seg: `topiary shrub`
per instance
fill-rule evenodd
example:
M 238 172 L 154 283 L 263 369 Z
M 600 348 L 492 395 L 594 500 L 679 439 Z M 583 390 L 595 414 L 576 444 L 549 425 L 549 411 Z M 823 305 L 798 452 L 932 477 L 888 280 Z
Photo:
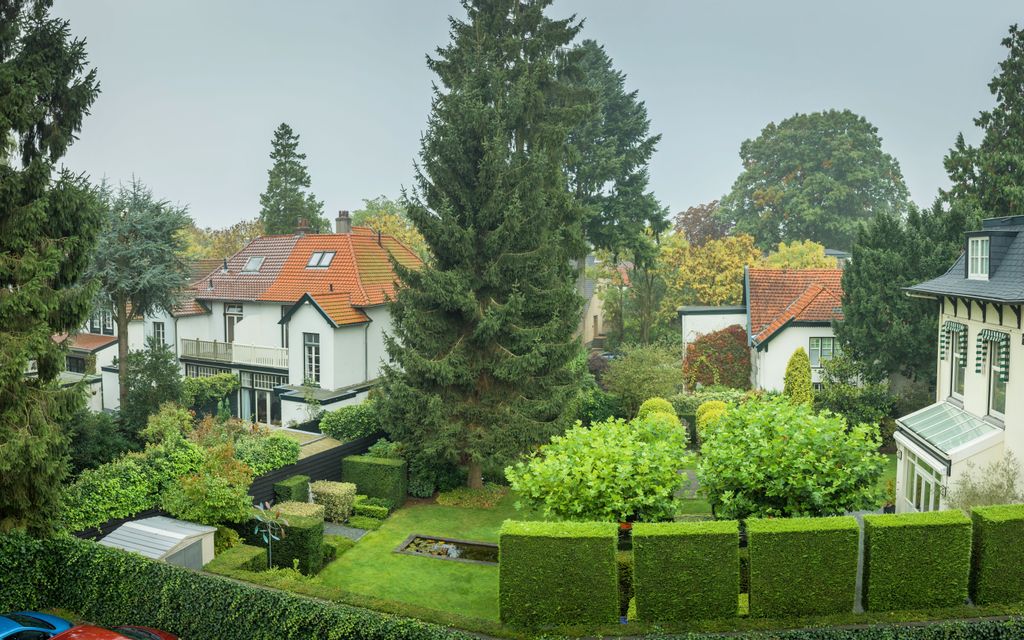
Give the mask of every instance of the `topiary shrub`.
M 1014 603 L 1024 600 L 1024 515 L 1024 505 L 975 507 L 971 513 L 973 534 L 972 555 L 972 571 L 970 587 L 971 600 L 978 605 L 997 603 Z
M 286 501 L 274 505 L 273 509 L 281 514 L 286 518 L 293 516 L 298 516 L 323 519 L 325 514 L 325 509 L 323 505 L 309 502 L 304 502 Z
M 703 441 L 708 426 L 714 424 L 727 410 L 728 406 L 725 402 L 718 400 L 710 400 L 700 405 L 697 409 L 695 418 L 696 420 L 696 432 L 699 439 Z
M 324 518 L 330 522 L 341 523 L 348 519 L 352 512 L 353 506 L 356 500 L 356 485 L 352 483 L 321 480 L 309 484 L 309 490 L 313 502 L 324 507 Z
M 698 619 L 732 617 L 736 615 L 739 589 L 738 522 L 725 520 L 710 522 L 636 523 L 632 530 L 634 565 L 633 585 L 638 619 L 646 623 L 678 622 Z
M 618 528 L 614 523 L 554 522 L 530 522 L 506 520 L 500 532 L 499 606 L 500 618 L 503 623 L 526 627 L 566 624 L 604 624 L 617 622 L 619 618 L 619 574 L 616 560 Z
M 272 566 L 289 569 L 296 568 L 304 575 L 315 575 L 323 565 L 324 521 L 322 517 L 316 516 L 293 515 L 284 513 L 278 504 L 273 510 L 280 512 L 287 523 L 284 527 L 284 533 L 279 540 L 272 540 Z M 244 532 L 245 543 L 267 549 L 259 533 L 254 533 L 257 521 L 253 520 Z
M 855 597 L 858 559 L 859 527 L 855 518 L 846 516 L 823 518 L 747 519 L 748 546 L 750 561 L 749 596 L 750 616 L 755 617 L 776 617 L 849 613 L 853 611 Z
M 659 412 L 666 413 L 676 416 L 676 412 L 670 401 L 660 397 L 654 397 L 646 400 L 642 403 L 637 413 L 637 419 L 644 419 L 648 414 Z
M 372 497 L 384 498 L 392 501 L 397 507 L 404 502 L 407 490 L 407 466 L 404 460 L 394 459 L 376 458 L 368 456 L 350 456 L 343 459 L 342 464 L 342 481 L 355 484 L 359 493 Z
M 370 504 L 368 504 L 364 501 L 354 505 L 353 512 L 356 516 L 362 516 L 374 518 L 382 520 L 388 517 L 389 513 L 389 509 L 387 507 Z
M 683 363 L 683 377 L 688 389 L 692 390 L 703 387 L 723 386 L 736 389 L 750 389 L 751 362 L 746 330 L 741 325 L 732 325 L 721 330 L 701 335 L 688 344 Z
M 382 427 L 376 401 L 368 399 L 361 403 L 344 406 L 336 410 L 324 412 L 320 418 L 319 428 L 322 433 L 344 442 L 350 441 L 374 435 L 382 431 Z
M 254 434 L 248 434 L 238 439 L 235 445 L 235 457 L 249 465 L 257 476 L 265 474 L 298 461 L 300 452 L 300 446 L 298 442 L 283 434 L 275 433 L 270 435 Z
M 960 511 L 933 512 L 864 516 L 864 554 L 863 605 L 866 611 L 882 611 L 950 607 L 963 605 L 967 599 L 971 560 L 971 521 Z
M 633 581 L 633 574 L 634 564 L 632 551 L 621 550 L 616 553 L 616 560 L 618 580 L 619 608 L 619 617 L 628 615 L 630 602 L 634 596 Z
M 811 377 L 810 362 L 807 354 L 803 347 L 798 347 L 788 361 L 784 378 L 784 388 L 783 393 L 795 404 L 812 404 L 814 399 L 814 392 Z
M 310 477 L 306 475 L 294 475 L 274 484 L 273 486 L 276 502 L 290 501 L 305 502 L 309 501 L 309 491 Z

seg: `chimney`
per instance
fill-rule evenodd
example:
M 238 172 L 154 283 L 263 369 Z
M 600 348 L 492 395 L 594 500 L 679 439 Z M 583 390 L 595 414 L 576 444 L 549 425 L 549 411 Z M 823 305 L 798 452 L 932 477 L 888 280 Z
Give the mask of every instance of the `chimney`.
M 214 281 L 212 277 L 210 277 L 207 284 L 207 290 L 210 291 L 214 290 Z
M 226 258 L 223 259 L 222 272 L 224 273 L 228 273 L 228 262 Z
M 296 232 L 295 235 L 299 236 L 303 236 L 310 232 L 310 228 L 307 219 L 303 218 L 299 218 L 297 222 Z
M 350 234 L 352 229 L 351 221 L 348 210 L 340 210 L 336 220 L 336 234 Z

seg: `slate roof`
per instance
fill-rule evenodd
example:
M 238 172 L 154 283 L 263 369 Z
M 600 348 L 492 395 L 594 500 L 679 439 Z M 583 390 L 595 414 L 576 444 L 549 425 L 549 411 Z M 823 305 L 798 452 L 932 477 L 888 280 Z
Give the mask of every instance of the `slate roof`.
M 748 285 L 747 290 L 751 343 L 756 346 L 767 341 L 791 322 L 829 323 L 833 320 L 842 320 L 842 269 L 771 269 L 749 268 L 747 272 Z
M 968 232 L 967 237 L 991 235 L 990 252 L 990 274 L 987 280 L 967 279 L 966 274 L 966 255 L 963 251 L 947 272 L 936 278 L 905 288 L 906 291 L 929 295 L 966 297 L 1002 303 L 1024 304 L 1024 232 L 1024 215 L 985 219 L 980 232 Z

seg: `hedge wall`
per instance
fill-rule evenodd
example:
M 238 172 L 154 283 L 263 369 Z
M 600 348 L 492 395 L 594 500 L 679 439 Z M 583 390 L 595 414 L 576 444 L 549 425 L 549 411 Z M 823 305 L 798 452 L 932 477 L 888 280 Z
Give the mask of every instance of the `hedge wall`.
M 564 624 L 601 624 L 618 622 L 619 616 L 618 576 L 616 558 L 619 527 L 614 523 L 556 522 L 525 522 L 508 520 L 503 524 L 500 534 L 499 601 L 500 618 L 503 623 L 530 627 Z
M 633 584 L 638 619 L 643 622 L 671 622 L 705 618 L 720 618 L 736 616 L 739 590 L 738 524 L 735 520 L 714 522 L 638 523 L 633 526 L 634 579 Z
M 274 567 L 293 568 L 296 559 L 298 561 L 298 570 L 305 575 L 317 574 L 323 565 L 324 521 L 322 517 L 311 517 L 283 514 L 288 523 L 285 529 L 285 535 L 281 540 L 273 541 L 272 550 L 272 563 Z M 254 531 L 258 521 L 252 520 L 242 526 L 242 535 L 247 544 L 259 547 L 265 550 L 267 545 L 263 542 L 261 534 Z
M 306 475 L 295 475 L 274 484 L 273 487 L 276 501 L 281 502 L 290 501 L 305 502 L 309 500 L 309 487 L 310 477 Z
M 135 624 L 159 628 L 192 640 L 274 640 L 320 638 L 335 640 L 475 640 L 469 634 L 415 620 L 268 589 L 147 559 L 143 556 L 72 538 L 34 540 L 19 534 L 0 535 L 0 610 L 54 608 L 70 611 L 98 625 Z
M 971 599 L 975 604 L 1012 603 L 1024 601 L 1024 504 L 1001 506 L 977 507 L 972 510 L 973 537 L 972 570 L 970 589 Z
M 865 610 L 872 611 L 950 607 L 964 604 L 967 598 L 971 559 L 971 521 L 959 511 L 934 512 L 864 516 L 865 535 L 864 546 L 863 603 Z
M 368 456 L 350 456 L 343 459 L 342 464 L 342 481 L 353 483 L 357 486 L 358 493 L 372 497 L 384 498 L 393 502 L 397 508 L 404 503 L 407 491 L 407 466 L 405 460 L 395 459 L 377 458 Z
M 823 518 L 749 519 L 747 524 L 750 565 L 750 616 L 755 617 L 778 617 L 853 612 L 855 601 L 858 557 L 859 527 L 855 518 L 847 516 Z

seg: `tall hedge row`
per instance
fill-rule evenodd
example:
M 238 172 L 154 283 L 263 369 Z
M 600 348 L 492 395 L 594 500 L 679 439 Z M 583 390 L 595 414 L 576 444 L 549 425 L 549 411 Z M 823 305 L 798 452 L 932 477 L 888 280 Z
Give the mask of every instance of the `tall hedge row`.
M 404 503 L 407 492 L 407 466 L 405 460 L 365 456 L 349 456 L 342 460 L 342 481 L 355 484 L 358 493 L 367 496 L 388 499 L 397 507 Z
M 875 611 L 949 607 L 963 605 L 967 599 L 971 560 L 972 531 L 970 520 L 958 510 L 934 512 L 864 516 L 864 535 L 863 605 L 866 610 Z
M 499 606 L 501 622 L 518 626 L 533 627 L 571 623 L 580 625 L 615 623 L 619 618 L 619 584 L 616 558 L 618 526 L 614 523 L 560 522 L 525 522 L 508 520 L 500 531 Z
M 977 507 L 971 510 L 973 528 L 971 598 L 975 604 L 1014 603 L 1024 600 L 1024 505 Z
M 321 570 L 323 563 L 324 523 L 323 517 L 313 517 L 283 513 L 282 516 L 288 523 L 285 529 L 285 535 L 272 543 L 272 562 L 274 567 L 291 568 L 297 567 L 300 572 L 306 575 L 313 575 Z M 266 548 L 267 544 L 263 542 L 261 533 L 256 532 L 257 520 L 250 520 L 241 530 L 243 539 L 250 545 Z
M 855 601 L 858 558 L 859 526 L 853 517 L 753 519 L 747 521 L 750 568 L 750 615 L 754 617 L 777 617 L 797 615 L 811 615 L 852 612 Z
M 736 521 L 707 522 L 635 524 L 633 528 L 634 579 L 633 584 L 638 620 L 645 622 L 673 622 L 705 618 L 719 618 L 736 616 L 739 588 L 738 525 Z

